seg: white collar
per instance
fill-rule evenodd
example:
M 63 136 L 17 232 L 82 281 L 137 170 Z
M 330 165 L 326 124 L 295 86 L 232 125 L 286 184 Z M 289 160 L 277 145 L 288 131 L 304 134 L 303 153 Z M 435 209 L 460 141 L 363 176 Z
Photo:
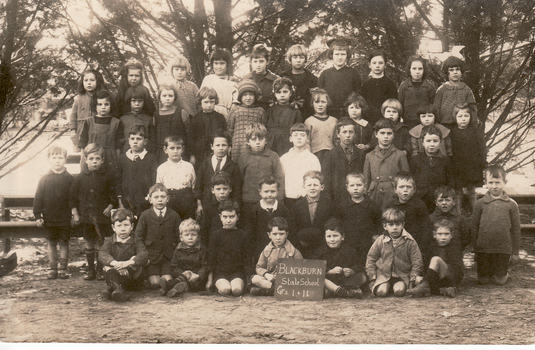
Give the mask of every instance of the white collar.
M 161 210 L 156 209 L 156 208 L 153 207 L 154 213 L 155 211 L 156 216 L 159 216 L 160 212 L 161 211 L 162 213 L 162 217 L 164 217 L 166 213 L 167 209 L 167 207 L 165 207 Z
M 217 166 L 217 157 L 214 155 L 212 155 L 212 157 L 211 161 L 214 171 Z M 221 163 L 220 168 L 222 171 L 223 166 L 226 164 L 227 156 L 223 156 L 225 157 L 221 158 Z
M 123 244 L 127 242 L 130 238 L 130 236 L 125 239 L 118 238 L 120 237 L 116 234 L 116 241 L 119 243 L 123 243 Z
M 384 71 L 379 75 L 377 75 L 372 72 L 371 73 L 370 71 L 369 78 L 374 79 L 379 79 L 383 77 L 384 77 Z
M 127 158 L 133 161 L 135 156 L 130 148 L 125 154 L 126 154 Z M 142 161 L 147 153 L 148 153 L 146 149 L 144 149 L 141 153 L 137 154 L 136 155 L 140 157 L 140 158 Z
M 266 210 L 271 209 L 273 209 L 273 211 L 276 211 L 278 207 L 278 200 L 275 200 L 275 203 L 271 206 L 267 205 L 263 199 L 260 200 L 260 205 L 262 209 Z

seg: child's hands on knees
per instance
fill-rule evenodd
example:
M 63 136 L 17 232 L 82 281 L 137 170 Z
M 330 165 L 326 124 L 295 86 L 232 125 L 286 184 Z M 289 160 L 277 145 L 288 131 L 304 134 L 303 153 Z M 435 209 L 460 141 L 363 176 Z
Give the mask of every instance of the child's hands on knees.
M 422 276 L 416 276 L 413 282 L 414 282 L 414 285 L 418 285 L 422 282 L 423 278 Z
M 344 273 L 343 272 L 343 269 L 339 266 L 337 266 L 327 272 L 327 274 L 335 275 L 340 274 Z
M 274 281 L 275 277 L 273 274 L 266 273 L 264 276 L 264 277 L 267 281 L 272 282 Z
M 349 268 L 343 268 L 343 273 L 345 277 L 348 277 L 356 273 L 353 269 Z
M 43 219 L 39 219 L 35 221 L 37 222 L 36 223 L 38 227 L 44 227 L 44 221 Z
M 128 270 L 124 269 L 120 269 L 119 271 L 118 269 L 118 273 L 123 276 L 127 276 L 128 274 Z
M 197 281 L 198 279 L 199 281 L 200 276 L 198 274 L 194 273 L 193 272 L 190 278 L 189 277 L 189 282 L 193 283 Z

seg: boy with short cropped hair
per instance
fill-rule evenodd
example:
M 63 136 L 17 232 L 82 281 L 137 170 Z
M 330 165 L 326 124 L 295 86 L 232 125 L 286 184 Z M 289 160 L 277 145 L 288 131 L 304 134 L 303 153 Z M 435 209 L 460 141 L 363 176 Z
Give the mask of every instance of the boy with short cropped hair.
M 461 214 L 456 202 L 456 193 L 453 188 L 446 186 L 441 186 L 435 190 L 434 194 L 436 206 L 435 211 L 430 216 L 430 221 L 434 224 L 441 220 L 446 219 L 453 223 L 453 240 L 460 244 L 463 251 L 471 242 L 470 222 Z
M 336 132 L 337 136 L 340 140 L 340 144 L 336 146 L 326 154 L 322 164 L 322 171 L 325 177 L 325 195 L 332 199 L 333 203 L 339 203 L 347 198 L 347 192 L 344 186 L 345 177 L 352 172 L 362 173 L 365 157 L 364 152 L 356 147 L 354 142 L 356 129 L 356 123 L 350 118 L 344 117 L 337 122 Z
M 74 180 L 73 176 L 67 172 L 65 165 L 67 156 L 67 152 L 63 147 L 52 146 L 47 151 L 47 160 L 50 165 L 50 171 L 45 174 L 39 181 L 34 199 L 33 208 L 34 215 L 38 226 L 46 228 L 47 240 L 47 250 L 50 267 L 47 277 L 49 279 L 59 278 L 64 279 L 68 278 L 67 271 L 69 243 L 71 232 L 72 217 L 69 205 L 69 194 L 71 186 Z M 58 242 L 60 247 L 59 260 L 57 256 L 57 248 Z M 58 261 L 59 263 L 59 274 L 58 271 Z
M 254 286 L 250 288 L 250 294 L 255 295 L 259 295 L 270 296 L 274 295 L 274 284 L 277 272 L 278 259 L 304 259 L 301 254 L 292 244 L 288 239 L 289 229 L 288 222 L 282 217 L 274 217 L 268 222 L 267 229 L 267 234 L 271 242 L 267 244 L 260 255 L 256 267 L 256 272 L 251 281 Z
M 420 283 L 422 279 L 423 264 L 421 252 L 417 243 L 408 231 L 404 229 L 405 214 L 402 211 L 394 208 L 389 208 L 384 211 L 382 215 L 383 227 L 387 232 L 376 239 L 367 256 L 366 269 L 367 274 L 370 281 L 369 285 L 373 295 L 380 297 L 385 297 L 391 289 L 396 297 L 400 297 L 404 295 L 407 289 L 412 287 L 412 285 Z M 391 258 L 395 255 L 395 259 Z
M 358 252 L 344 242 L 345 236 L 341 222 L 335 218 L 331 218 L 324 224 L 325 236 L 325 244 L 316 250 L 312 259 L 322 260 L 326 260 L 326 270 L 325 287 L 326 295 L 332 295 L 344 298 L 362 298 L 363 294 L 360 288 L 366 281 L 366 277 L 363 266 L 359 261 L 366 259 L 366 252 L 362 258 Z
M 290 141 L 294 145 L 287 153 L 281 156 L 280 160 L 285 176 L 285 203 L 290 210 L 297 199 L 305 195 L 302 180 L 305 173 L 309 171 L 321 171 L 321 165 L 317 157 L 309 151 L 307 147 L 309 139 L 309 130 L 305 124 L 301 123 L 295 123 L 290 129 Z
M 517 203 L 509 198 L 504 190 L 507 181 L 504 169 L 500 166 L 491 166 L 486 169 L 485 179 L 488 190 L 487 194 L 476 202 L 472 217 L 472 241 L 475 253 L 475 260 L 477 265 L 478 283 L 485 284 L 490 282 L 500 285 L 505 284 L 508 278 L 508 266 L 510 261 L 514 263 L 519 261 L 520 232 L 520 217 Z
M 439 150 L 442 134 L 439 128 L 434 125 L 430 125 L 423 128 L 421 133 L 423 146 L 425 153 L 421 153 L 412 158 L 410 162 L 410 168 L 416 182 L 416 195 L 425 203 L 427 208 L 430 209 L 435 205 L 434 196 L 435 191 L 439 186 L 444 185 L 454 187 L 453 180 L 453 173 L 451 164 L 448 158 L 443 155 Z
M 457 293 L 457 288 L 462 281 L 464 273 L 464 266 L 461 246 L 453 240 L 454 223 L 446 219 L 442 219 L 434 224 L 433 237 L 434 239 L 430 246 L 429 254 L 426 260 L 429 261 L 428 269 L 421 283 L 415 287 L 407 290 L 407 294 L 416 297 L 426 296 L 430 294 L 455 297 Z
M 305 196 L 298 199 L 291 209 L 292 221 L 295 226 L 295 234 L 294 242 L 305 258 L 310 258 L 318 246 L 320 246 L 324 238 L 324 223 L 333 216 L 334 212 L 333 206 L 331 200 L 326 196 L 321 194 L 324 188 L 324 178 L 320 171 L 307 171 L 303 177 L 303 187 L 305 192 Z
M 147 152 L 146 147 L 148 139 L 147 136 L 147 130 L 143 125 L 135 124 L 129 130 L 128 138 L 129 150 L 119 156 L 118 165 L 118 171 L 117 192 L 120 203 L 126 208 L 131 210 L 134 215 L 134 222 L 136 222 L 142 212 L 149 208 L 150 205 L 146 198 L 149 189 L 156 181 L 156 175 L 158 167 L 157 159 L 155 155 Z
M 256 104 L 266 110 L 273 104 L 274 100 L 272 89 L 273 82 L 279 77 L 267 69 L 269 62 L 269 51 L 266 45 L 262 43 L 254 45 L 254 46 L 250 54 L 250 58 L 251 72 L 250 72 L 243 76 L 242 80 L 251 79 L 255 81 L 261 91 L 261 95 Z
M 229 176 L 226 172 L 222 171 L 214 174 L 211 180 L 212 189 L 210 197 L 204 201 L 203 208 L 203 214 L 201 226 L 201 241 L 204 245 L 208 246 L 211 233 L 215 230 L 220 229 L 222 226 L 219 216 L 219 205 L 230 198 L 233 190 L 231 180 Z
M 125 294 L 125 289 L 141 290 L 143 282 L 143 267 L 148 264 L 149 255 L 142 241 L 136 239 L 131 234 L 133 230 L 133 215 L 131 211 L 127 209 L 118 209 L 112 214 L 111 218 L 114 235 L 106 238 L 99 255 L 99 260 L 104 266 L 106 277 L 107 288 L 106 293 L 107 298 L 117 302 L 121 302 L 129 300 L 129 296 Z
M 136 240 L 142 241 L 145 245 L 149 254 L 150 263 L 147 268 L 146 274 L 151 288 L 156 289 L 159 287 L 165 288 L 166 283 L 172 279 L 171 272 L 171 261 L 174 250 L 179 241 L 179 226 L 181 222 L 180 216 L 172 209 L 167 205 L 168 201 L 168 190 L 163 184 L 157 183 L 149 189 L 148 195 L 152 208 L 145 211 L 141 214 L 136 227 Z
M 361 78 L 357 71 L 353 68 L 346 66 L 351 56 L 349 45 L 346 40 L 340 39 L 334 39 L 329 47 L 328 56 L 331 61 L 332 59 L 333 67 L 324 70 L 320 75 L 318 82 L 318 87 L 325 89 L 332 100 L 332 104 L 328 110 L 328 115 L 332 116 L 338 119 L 342 118 L 345 114 L 344 107 L 344 103 L 351 92 L 355 92 L 360 94 L 361 88 Z

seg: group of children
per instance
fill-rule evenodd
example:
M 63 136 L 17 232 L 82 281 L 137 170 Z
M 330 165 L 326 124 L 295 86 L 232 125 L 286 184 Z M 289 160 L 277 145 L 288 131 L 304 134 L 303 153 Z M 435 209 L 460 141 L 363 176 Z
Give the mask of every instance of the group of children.
M 360 298 L 366 285 L 374 296 L 440 294 L 454 296 L 463 276 L 462 250 L 471 242 L 475 249 L 479 283 L 506 283 L 509 258 L 518 260 L 520 229 L 518 207 L 503 191 L 506 182 L 504 169 L 494 166 L 484 170 L 489 193 L 475 204 L 474 188 L 482 182 L 486 154 L 482 133 L 473 109 L 473 93 L 460 80 L 463 64 L 459 59 L 448 59 L 444 65 L 449 80 L 436 93 L 425 77 L 425 60 L 411 57 L 407 67 L 409 77 L 396 93 L 395 84 L 383 74 L 387 58 L 381 52 L 370 55 L 370 78 L 361 86 L 359 74 L 346 65 L 351 52 L 343 42 L 334 41 L 329 52 L 334 66 L 324 71 L 318 80 L 304 68 L 308 55 L 303 45 L 294 45 L 286 55 L 293 68 L 280 78 L 266 69 L 270 57 L 264 44 L 255 46 L 251 53 L 251 72 L 238 83 L 230 76 L 231 56 L 226 50 L 216 50 L 210 62 L 214 73 L 206 77 L 200 89 L 186 79 L 190 65 L 184 57 L 174 61 L 170 71 L 175 80 L 159 86 L 157 109 L 143 84 L 143 70 L 140 62 L 130 62 L 124 67 L 117 99 L 104 89 L 102 76 L 92 69 L 81 74 L 80 93 L 71 113 L 76 145 L 82 149 L 81 173 L 74 178 L 65 171 L 66 150 L 53 146 L 47 154 L 52 170 L 39 181 L 33 209 L 39 226 L 45 226 L 49 235 L 50 278 L 67 278 L 68 241 L 72 225 L 84 237 L 88 269 L 86 280 L 107 279 L 107 297 L 120 302 L 129 299 L 123 288 L 158 288 L 170 298 L 186 291 L 216 290 L 223 295 L 240 295 L 247 290 L 256 295 L 273 295 L 278 258 L 327 260 L 325 295 Z M 473 209 L 471 225 L 459 212 L 463 187 L 468 189 Z M 60 244 L 59 260 L 56 248 Z

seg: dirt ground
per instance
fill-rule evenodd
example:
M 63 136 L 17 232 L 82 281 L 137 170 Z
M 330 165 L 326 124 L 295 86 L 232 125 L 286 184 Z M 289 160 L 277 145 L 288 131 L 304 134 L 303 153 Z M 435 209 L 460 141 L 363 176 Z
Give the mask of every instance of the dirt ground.
M 379 299 L 368 296 L 361 300 L 326 299 L 320 302 L 281 301 L 272 297 L 259 297 L 248 295 L 237 298 L 229 298 L 216 295 L 187 294 L 174 300 L 160 296 L 158 291 L 131 292 L 132 301 L 120 305 L 99 296 L 105 287 L 105 282 L 83 281 L 83 260 L 81 240 L 71 239 L 71 252 L 70 279 L 47 281 L 46 276 L 47 260 L 43 240 L 16 240 L 13 247 L 22 261 L 14 272 L 0 279 L 0 342 L 140 343 L 245 343 L 298 344 L 354 343 L 379 344 L 535 344 L 535 236 L 522 237 L 521 262 L 511 268 L 512 279 L 503 287 L 476 285 L 472 254 L 465 254 L 466 274 L 460 295 L 453 299 L 436 296 L 420 299 L 390 297 Z

